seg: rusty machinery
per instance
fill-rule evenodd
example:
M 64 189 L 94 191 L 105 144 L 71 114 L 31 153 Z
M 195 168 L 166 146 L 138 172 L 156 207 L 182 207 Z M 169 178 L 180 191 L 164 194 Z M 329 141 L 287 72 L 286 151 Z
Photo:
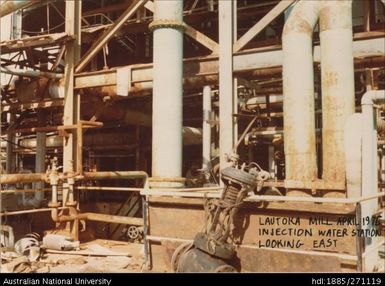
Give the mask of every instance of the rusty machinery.
M 235 228 L 235 220 L 240 207 L 249 193 L 255 191 L 257 192 L 261 190 L 263 182 L 269 178 L 269 174 L 260 168 L 258 164 L 254 163 L 247 165 L 238 166 L 237 162 L 231 166 L 226 168 L 221 171 L 221 178 L 225 186 L 221 199 L 210 199 L 205 201 L 205 222 L 203 231 L 196 234 L 193 242 L 185 243 L 181 244 L 175 251 L 172 257 L 171 265 L 174 272 L 236 272 L 235 267 L 230 264 L 234 259 L 236 252 L 235 248 L 233 231 Z

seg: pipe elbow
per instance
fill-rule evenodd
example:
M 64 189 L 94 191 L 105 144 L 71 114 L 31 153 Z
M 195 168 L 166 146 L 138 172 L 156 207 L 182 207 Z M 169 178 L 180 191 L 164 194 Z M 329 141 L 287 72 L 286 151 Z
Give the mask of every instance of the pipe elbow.
M 321 6 L 319 1 L 301 1 L 294 6 L 292 11 L 284 26 L 283 31 L 282 37 L 284 38 L 292 33 L 299 33 L 308 35 L 311 39 L 313 31 L 318 19 Z
M 385 102 L 385 90 L 371 90 L 369 91 L 368 91 L 362 96 L 361 101 L 361 105 L 372 105 L 378 103 Z

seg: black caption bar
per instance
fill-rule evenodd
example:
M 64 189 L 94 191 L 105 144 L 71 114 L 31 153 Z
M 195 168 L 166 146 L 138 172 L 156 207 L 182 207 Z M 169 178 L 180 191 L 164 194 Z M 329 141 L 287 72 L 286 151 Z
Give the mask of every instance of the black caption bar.
M 33 285 L 44 286 L 48 285 L 69 286 L 89 285 L 102 286 L 144 285 L 181 285 L 191 284 L 196 286 L 196 283 L 215 283 L 212 285 L 217 285 L 221 283 L 234 283 L 233 286 L 254 285 L 266 285 L 270 286 L 274 285 L 285 286 L 293 285 L 298 286 L 332 286 L 336 285 L 347 286 L 359 285 L 374 286 L 380 286 L 385 285 L 384 273 L 358 273 L 346 274 L 334 273 L 330 274 L 310 273 L 241 273 L 237 274 L 231 273 L 207 274 L 185 274 L 151 273 L 118 274 L 106 273 L 90 273 L 80 274 L 76 273 L 54 274 L 8 274 L 2 273 L 0 276 L 0 286 L 13 285 L 20 285 L 24 286 Z

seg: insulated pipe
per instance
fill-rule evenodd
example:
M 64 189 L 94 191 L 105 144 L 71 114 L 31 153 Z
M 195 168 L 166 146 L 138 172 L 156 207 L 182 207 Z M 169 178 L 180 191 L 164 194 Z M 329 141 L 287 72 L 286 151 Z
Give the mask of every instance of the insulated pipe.
M 44 173 L 29 173 L 27 174 L 1 174 L 0 179 L 0 184 L 12 184 L 21 183 L 38 182 L 47 181 L 48 179 L 47 175 Z
M 38 1 L 32 0 L 19 0 L 15 1 L 11 0 L 6 1 L 2 1 L 2 3 L 0 6 L 0 17 L 2 17 L 12 13 L 20 9 L 23 9 L 28 7 L 32 5 Z
M 361 168 L 362 160 L 362 155 L 361 151 L 362 145 L 362 114 L 356 113 L 349 116 L 346 121 L 345 126 L 344 138 L 345 164 L 346 173 L 347 193 L 347 198 L 354 198 L 361 197 L 362 172 Z
M 45 166 L 46 144 L 46 133 L 42 132 L 38 132 L 36 136 L 37 146 L 36 150 L 35 165 L 35 172 L 38 173 L 42 173 L 46 171 Z M 29 200 L 27 200 L 27 205 L 34 206 L 32 207 L 37 207 L 41 204 L 44 199 L 44 192 L 36 192 L 33 199 Z M 44 182 L 36 182 L 34 188 L 39 189 L 43 189 L 44 187 Z
M 202 169 L 207 172 L 210 168 L 211 156 L 211 125 L 209 121 L 211 118 L 211 87 L 206 85 L 203 89 L 203 125 L 202 129 L 203 131 L 203 135 L 202 142 L 203 140 L 202 155 Z
M 183 1 L 163 0 L 154 0 L 154 21 L 149 25 L 153 32 L 153 86 L 152 151 L 152 176 L 162 178 L 174 178 L 181 177 L 182 173 L 182 125 L 183 117 L 182 113 L 183 79 L 183 32 L 184 28 L 183 19 Z M 162 183 L 158 182 L 153 186 L 183 187 L 181 183 L 167 181 Z
M 322 2 L 319 25 L 320 26 L 321 58 L 322 100 L 322 124 L 323 122 L 322 141 L 323 169 L 322 176 L 323 180 L 334 182 L 345 182 L 345 165 L 344 142 L 344 128 L 347 117 L 355 112 L 354 73 L 353 48 L 352 21 L 352 0 L 328 0 Z
M 233 65 L 234 23 L 234 8 L 233 1 L 218 1 L 219 34 L 219 58 L 218 62 L 219 72 L 219 158 L 220 168 L 223 169 L 232 164 L 228 161 L 232 154 L 235 143 L 234 141 L 235 127 L 233 115 L 234 111 L 234 88 Z M 222 179 L 219 184 L 223 184 Z
M 312 37 L 314 28 L 317 22 L 321 5 L 321 1 L 301 1 L 295 5 L 284 27 L 282 39 L 283 61 L 284 125 L 284 130 L 285 138 L 284 142 L 286 171 L 286 180 L 311 182 L 317 178 L 316 149 L 315 115 L 314 85 L 313 50 Z
M 144 181 L 144 188 L 148 188 L 148 176 L 146 172 L 140 171 L 105 171 L 101 172 L 83 172 L 82 176 L 75 177 L 75 180 L 85 179 L 88 180 L 92 180 L 111 179 L 143 179 Z
M 367 196 L 376 194 L 378 190 L 377 154 L 377 117 L 374 108 L 374 104 L 385 103 L 385 90 L 371 90 L 364 94 L 361 100 L 363 125 L 362 132 L 362 195 Z M 369 216 L 376 212 L 378 205 L 376 200 L 365 203 L 362 204 L 362 212 L 363 216 Z

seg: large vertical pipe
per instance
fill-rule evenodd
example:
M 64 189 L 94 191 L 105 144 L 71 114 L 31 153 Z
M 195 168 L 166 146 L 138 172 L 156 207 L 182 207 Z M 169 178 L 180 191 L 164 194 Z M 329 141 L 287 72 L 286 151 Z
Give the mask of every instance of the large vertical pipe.
M 282 39 L 283 59 L 283 81 L 284 103 L 284 130 L 285 138 L 284 142 L 285 156 L 286 180 L 291 181 L 300 181 L 309 182 L 315 180 L 317 175 L 316 154 L 316 144 L 314 98 L 313 52 L 312 37 L 314 27 L 317 23 L 320 7 L 320 1 L 301 1 L 294 7 L 284 27 Z
M 11 174 L 15 173 L 16 165 L 16 156 L 14 152 L 13 151 L 16 144 L 16 139 L 14 134 L 8 134 L 7 136 L 6 149 L 6 172 L 7 174 Z M 7 117 L 9 124 L 12 124 L 14 121 L 15 114 L 8 114 Z
M 344 146 L 346 170 L 347 196 L 349 198 L 354 198 L 361 197 L 362 173 L 362 155 L 361 151 L 362 145 L 362 136 L 361 132 L 362 128 L 362 114 L 356 113 L 347 118 L 345 125 L 344 138 Z
M 268 146 L 268 166 L 269 170 L 270 178 L 275 179 L 276 171 L 276 166 L 275 157 L 274 146 Z
M 211 125 L 209 121 L 211 118 L 211 87 L 206 85 L 203 89 L 203 115 L 202 140 L 203 144 L 202 149 L 202 169 L 205 171 L 209 170 L 211 165 L 210 163 L 211 159 Z
M 355 112 L 354 91 L 354 75 L 352 25 L 352 0 L 328 0 L 322 2 L 322 7 L 320 13 L 321 66 L 322 92 L 322 113 L 323 127 L 322 131 L 323 157 L 323 169 L 322 176 L 325 181 L 340 182 L 345 182 L 345 167 L 344 144 L 343 140 L 344 136 L 344 128 L 347 117 Z
M 46 144 L 46 133 L 42 132 L 38 132 L 36 136 L 36 140 L 37 144 L 36 148 L 35 167 L 35 172 L 38 173 L 44 173 L 46 170 L 45 166 Z M 35 195 L 35 200 L 39 201 L 40 203 L 44 198 L 44 192 L 36 192 Z M 38 189 L 43 189 L 44 187 L 44 182 L 38 182 L 36 183 L 35 184 L 35 188 Z
M 163 178 L 162 182 L 158 182 L 152 186 L 159 186 L 178 187 L 183 184 L 175 182 L 174 178 L 180 178 L 182 174 L 182 123 L 183 117 L 182 113 L 183 77 L 183 1 L 163 0 L 155 0 L 154 5 L 154 20 L 149 27 L 153 30 L 153 114 L 152 123 L 153 121 L 152 133 L 152 177 Z
M 377 115 L 375 111 L 375 104 L 385 103 L 385 90 L 373 90 L 365 93 L 361 99 L 362 113 L 362 196 L 367 197 L 365 196 L 375 195 L 378 191 L 377 153 Z M 361 203 L 362 207 L 362 219 L 371 218 L 378 210 L 378 199 L 367 201 Z M 379 237 L 365 237 L 365 251 L 369 252 L 369 250 L 376 246 L 379 240 Z M 364 271 L 372 271 L 373 267 L 373 260 L 370 256 L 366 256 L 364 263 Z M 366 229 L 375 229 L 377 226 L 372 223 L 362 226 Z
M 220 124 L 219 141 L 220 163 L 220 168 L 223 169 L 228 165 L 227 158 L 232 152 L 234 136 L 233 115 L 233 57 L 232 53 L 233 49 L 233 1 L 218 1 L 219 25 L 219 103 L 219 116 Z

